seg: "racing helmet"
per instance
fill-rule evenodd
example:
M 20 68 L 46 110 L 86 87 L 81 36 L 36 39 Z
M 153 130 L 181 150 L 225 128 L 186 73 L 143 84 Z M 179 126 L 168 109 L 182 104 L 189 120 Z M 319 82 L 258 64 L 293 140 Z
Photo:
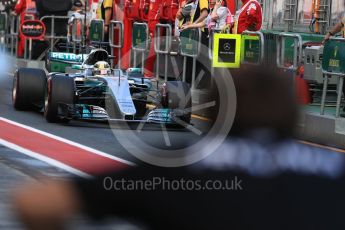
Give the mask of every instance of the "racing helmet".
M 93 75 L 110 75 L 111 73 L 111 69 L 109 64 L 105 61 L 99 61 L 95 63 L 93 67 Z

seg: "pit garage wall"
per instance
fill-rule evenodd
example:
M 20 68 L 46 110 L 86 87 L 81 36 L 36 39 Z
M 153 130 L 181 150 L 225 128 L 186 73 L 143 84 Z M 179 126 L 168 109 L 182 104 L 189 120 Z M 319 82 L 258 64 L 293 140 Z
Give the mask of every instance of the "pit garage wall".
M 345 149 L 345 118 L 336 118 L 328 116 L 323 116 L 315 114 L 306 114 L 302 115 L 299 123 L 296 129 L 296 138 L 300 140 L 307 141 L 328 146 L 338 148 Z

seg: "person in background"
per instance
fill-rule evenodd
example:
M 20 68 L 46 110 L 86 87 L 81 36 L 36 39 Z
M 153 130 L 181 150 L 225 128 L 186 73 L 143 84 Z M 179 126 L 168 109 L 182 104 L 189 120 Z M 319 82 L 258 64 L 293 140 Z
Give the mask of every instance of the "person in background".
M 328 31 L 323 40 L 322 43 L 325 44 L 331 37 L 336 35 L 337 33 L 342 32 L 342 36 L 344 39 L 345 35 L 345 15 L 335 26 Z
M 211 11 L 207 18 L 202 22 L 198 23 L 186 24 L 181 27 L 181 31 L 182 30 L 193 28 L 207 28 L 210 34 L 212 30 L 215 30 L 220 31 L 224 33 L 230 30 L 233 24 L 233 17 L 230 11 L 227 7 L 226 2 L 221 0 L 211 0 L 210 5 Z
M 190 24 L 195 24 L 202 23 L 206 19 L 209 14 L 209 4 L 208 0 L 189 0 L 181 3 L 181 8 L 177 14 L 177 19 L 179 19 L 179 24 L 178 28 L 180 30 Z M 206 66 L 202 63 L 208 63 L 208 57 L 200 55 L 197 61 L 196 70 L 196 77 L 202 70 L 206 76 L 210 76 L 209 70 L 210 68 Z M 208 32 L 207 28 L 201 28 L 201 40 L 200 38 L 202 44 L 201 48 L 200 53 L 207 53 L 208 51 L 206 48 L 209 42 L 208 39 Z M 192 83 L 192 68 L 186 68 L 186 79 L 187 83 Z M 205 76 L 200 83 L 200 85 L 205 85 L 209 84 L 210 78 Z M 193 59 L 187 56 L 187 66 L 192 67 Z
M 99 0 L 98 4 L 97 13 L 97 18 L 99 19 L 103 19 L 104 21 L 104 41 L 107 42 L 109 41 L 109 29 L 110 21 L 112 20 L 113 12 L 113 0 Z
M 178 4 L 179 8 L 177 12 L 176 11 L 176 16 L 174 26 L 174 36 L 179 37 L 180 35 L 180 30 L 179 32 L 181 25 L 180 20 L 184 19 L 183 18 L 182 11 L 186 3 L 186 1 L 184 0 L 178 0 Z
M 97 12 L 98 4 L 98 0 L 88 0 L 88 5 L 90 14 L 90 18 L 93 19 L 97 19 Z
M 261 29 L 262 23 L 262 8 L 260 4 L 257 0 L 240 0 L 242 1 L 242 5 L 241 9 L 236 12 L 235 19 L 235 25 L 232 32 L 234 34 L 242 34 L 245 30 L 254 31 L 258 31 Z
M 27 5 L 27 1 L 25 0 L 18 0 L 14 8 L 14 10 L 12 13 L 13 16 L 20 16 L 20 22 L 23 22 L 25 19 L 26 9 Z M 22 58 L 24 55 L 25 41 L 25 37 L 20 33 L 19 32 L 18 38 L 17 57 Z
M 73 6 L 71 10 L 71 13 L 69 17 L 68 24 L 68 33 L 67 37 L 69 41 L 71 41 L 72 31 L 72 24 L 75 19 L 79 19 L 83 21 L 84 21 L 85 17 L 85 12 L 83 12 L 85 5 L 84 1 L 80 0 L 76 0 L 75 2 L 74 0 Z M 77 26 L 77 30 L 76 33 L 78 34 L 82 34 L 83 27 L 82 29 L 83 22 Z
M 181 8 L 177 15 L 177 17 L 180 21 L 180 26 L 183 26 L 184 24 L 197 23 L 203 22 L 207 17 L 208 15 L 209 7 L 208 0 L 188 0 L 186 1 L 181 3 Z

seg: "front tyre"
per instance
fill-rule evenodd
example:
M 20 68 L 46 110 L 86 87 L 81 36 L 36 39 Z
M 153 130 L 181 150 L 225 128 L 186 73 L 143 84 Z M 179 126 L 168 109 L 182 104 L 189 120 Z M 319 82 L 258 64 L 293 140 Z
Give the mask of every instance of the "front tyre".
M 44 104 L 44 100 L 46 84 L 47 79 L 44 71 L 40 69 L 26 68 L 20 68 L 15 72 L 13 80 L 12 99 L 14 108 L 18 110 L 30 110 L 41 109 Z

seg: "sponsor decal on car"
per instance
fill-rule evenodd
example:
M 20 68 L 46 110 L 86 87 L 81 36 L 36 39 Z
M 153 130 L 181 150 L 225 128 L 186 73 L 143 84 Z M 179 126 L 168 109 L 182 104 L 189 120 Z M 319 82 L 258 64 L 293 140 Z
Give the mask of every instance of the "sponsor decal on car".
M 87 55 L 83 54 L 85 55 L 79 54 L 79 55 L 71 53 L 53 52 L 50 54 L 50 58 L 54 60 L 70 61 L 73 62 L 81 62 L 81 61 L 86 59 Z

